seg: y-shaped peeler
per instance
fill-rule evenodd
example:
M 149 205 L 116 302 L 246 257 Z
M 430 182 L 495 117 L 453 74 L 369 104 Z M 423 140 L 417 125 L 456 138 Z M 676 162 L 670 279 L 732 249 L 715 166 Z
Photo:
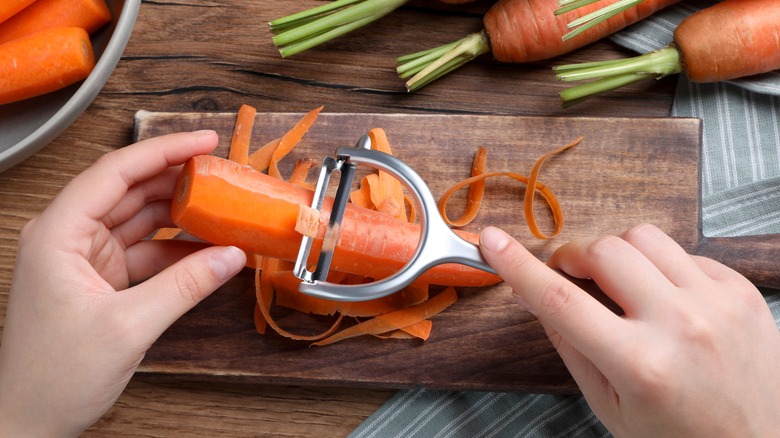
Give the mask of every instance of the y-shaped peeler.
M 439 213 L 435 199 L 423 179 L 409 166 L 401 160 L 389 154 L 371 149 L 371 139 L 364 134 L 354 147 L 343 147 L 336 149 L 335 157 L 326 157 L 323 161 L 311 208 L 321 210 L 332 171 L 340 171 L 340 178 L 324 240 L 316 267 L 312 272 L 306 266 L 314 239 L 307 236 L 303 238 L 294 269 L 295 275 L 302 280 L 298 291 L 312 296 L 341 301 L 364 301 L 389 295 L 406 287 L 425 271 L 437 265 L 447 263 L 458 263 L 493 273 L 496 273 L 485 261 L 476 245 L 463 239 L 451 230 Z M 370 283 L 355 285 L 343 285 L 324 281 L 327 277 L 337 240 L 341 221 L 347 204 L 357 164 L 362 164 L 392 174 L 409 190 L 420 213 L 421 234 L 418 246 L 410 261 L 401 270 L 386 278 Z

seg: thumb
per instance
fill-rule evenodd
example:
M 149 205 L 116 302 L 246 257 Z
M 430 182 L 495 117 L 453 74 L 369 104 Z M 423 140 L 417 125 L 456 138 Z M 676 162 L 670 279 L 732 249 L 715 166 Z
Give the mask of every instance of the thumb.
M 180 317 L 242 270 L 246 261 L 245 253 L 236 247 L 210 247 L 190 254 L 146 281 L 132 288 L 133 292 L 127 298 L 134 301 L 131 307 L 137 309 L 138 326 L 155 339 Z

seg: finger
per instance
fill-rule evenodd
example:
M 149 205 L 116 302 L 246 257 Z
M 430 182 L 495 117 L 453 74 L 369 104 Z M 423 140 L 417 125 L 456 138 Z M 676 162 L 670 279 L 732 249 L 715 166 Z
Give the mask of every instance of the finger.
M 217 145 L 218 140 L 215 131 L 198 131 L 190 133 L 180 133 L 151 138 L 109 153 L 100 158 L 96 164 L 86 170 L 65 187 L 60 195 L 54 200 L 53 204 L 63 206 L 60 211 L 80 216 L 84 215 L 95 220 L 100 220 L 117 205 L 130 187 L 158 174 L 167 168 L 181 164 L 194 155 L 211 153 Z
M 617 349 L 616 342 L 621 333 L 625 322 L 587 293 L 567 280 L 540 261 L 515 240 L 499 229 L 489 226 L 481 233 L 480 248 L 485 259 L 512 288 L 515 294 L 520 297 L 540 319 L 576 349 L 595 362 L 601 358 L 610 355 L 612 349 Z
M 127 248 L 126 255 L 126 261 L 128 277 L 131 284 L 145 280 L 157 274 L 182 259 L 194 253 L 212 245 L 202 242 L 178 240 L 142 240 Z
M 588 404 L 600 419 L 609 419 L 613 414 L 612 408 L 615 404 L 615 391 L 610 381 L 592 361 L 573 347 L 556 333 L 547 327 L 544 328 L 567 368 L 580 389 Z
M 691 255 L 691 259 L 703 273 L 713 280 L 719 283 L 725 283 L 734 285 L 730 289 L 740 289 L 745 288 L 750 289 L 754 288 L 753 284 L 737 271 L 717 261 L 707 257 Z
M 642 224 L 631 228 L 620 235 L 623 239 L 636 248 L 662 272 L 671 283 L 681 287 L 698 283 L 702 278 L 700 270 L 697 265 L 678 243 L 658 228 L 649 224 Z
M 561 270 L 570 275 L 580 278 L 591 278 L 608 297 L 621 307 L 627 316 L 632 317 L 664 308 L 665 304 L 663 297 L 671 295 L 670 291 L 674 286 L 639 250 L 617 236 L 603 236 L 592 239 L 579 239 L 564 244 L 555 251 L 548 261 L 550 267 Z
M 171 227 L 174 225 L 170 214 L 171 205 L 169 200 L 159 201 L 149 203 L 139 211 L 132 217 L 111 229 L 112 235 L 121 242 L 123 247 L 126 248 L 134 244 L 159 228 L 166 227 Z
M 125 301 L 123 305 L 133 313 L 131 316 L 139 327 L 143 327 L 145 339 L 150 344 L 155 341 L 170 325 L 241 270 L 244 266 L 246 258 L 242 251 L 234 247 L 209 247 L 188 256 L 146 281 L 132 288 L 130 293 L 124 294 Z
M 169 203 L 172 198 L 175 188 L 175 184 L 181 170 L 181 166 L 175 166 L 167 169 L 150 179 L 137 184 L 130 188 L 122 198 L 102 219 L 106 227 L 110 229 L 130 219 L 149 203 L 154 201 L 165 200 Z

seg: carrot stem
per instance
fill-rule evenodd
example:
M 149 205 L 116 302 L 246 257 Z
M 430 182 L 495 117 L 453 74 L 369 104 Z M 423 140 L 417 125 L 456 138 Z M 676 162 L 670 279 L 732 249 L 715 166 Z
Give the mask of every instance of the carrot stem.
M 409 0 L 338 0 L 327 4 L 271 21 L 268 28 L 274 33 L 273 44 L 277 46 L 282 57 L 289 57 L 362 27 L 386 15 L 406 3 Z
M 485 30 L 472 34 L 456 42 L 414 54 L 401 57 L 395 60 L 401 64 L 397 67 L 397 72 L 402 79 L 408 77 L 410 72 L 415 75 L 405 83 L 407 90 L 411 92 L 419 89 L 439 78 L 460 67 L 481 55 L 490 52 L 490 43 Z
M 552 69 L 557 73 L 557 78 L 566 82 L 579 81 L 593 81 L 572 87 L 560 93 L 564 106 L 569 106 L 594 96 L 646 78 L 660 79 L 668 75 L 680 73 L 682 69 L 678 50 L 673 47 L 668 47 L 647 54 L 623 60 L 614 60 L 557 66 Z
M 643 2 L 645 0 L 621 0 L 585 15 L 568 23 L 567 27 L 573 30 L 563 35 L 563 40 L 565 41 L 578 35 L 618 14 Z M 596 2 L 598 0 L 561 0 L 558 5 L 562 7 L 555 11 L 555 15 L 559 15 Z

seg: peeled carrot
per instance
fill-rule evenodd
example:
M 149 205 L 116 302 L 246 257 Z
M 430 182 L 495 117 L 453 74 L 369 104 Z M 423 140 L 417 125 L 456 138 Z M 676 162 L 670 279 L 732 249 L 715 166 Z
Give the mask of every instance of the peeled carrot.
M 34 2 L 36 0 L 3 0 L 0 4 L 0 23 L 2 23 L 22 10 Z
M 284 57 L 295 55 L 318 45 L 362 27 L 390 13 L 410 0 L 336 0 L 323 5 L 274 20 L 268 23 L 271 32 L 275 34 L 273 38 L 274 45 L 278 47 L 280 54 Z M 469 3 L 476 0 L 439 0 L 444 3 L 455 4 Z
M 555 68 L 559 78 L 566 81 L 593 80 L 592 82 L 573 87 L 560 94 L 565 103 L 572 104 L 601 93 L 647 78 L 657 78 L 683 72 L 692 82 L 716 82 L 758 74 L 780 69 L 780 2 L 776 0 L 725 0 L 688 17 L 680 23 L 674 33 L 674 41 L 671 46 L 637 57 L 628 59 L 559 66 Z
M 85 30 L 80 28 L 55 28 L 29 35 L 0 45 L 0 104 L 5 104 L 37 96 L 60 89 L 86 78 L 95 66 L 95 60 L 89 36 Z
M 81 27 L 91 34 L 111 20 L 112 16 L 105 0 L 36 0 L 35 2 L 0 25 L 0 44 L 20 37 L 46 29 L 62 27 Z M 5 2 L 9 0 L 1 0 Z
M 398 58 L 397 72 L 401 78 L 410 78 L 405 85 L 411 92 L 422 87 L 479 56 L 491 52 L 497 61 L 515 63 L 536 61 L 556 57 L 612 34 L 680 0 L 647 0 L 604 21 L 584 32 L 577 38 L 564 41 L 563 37 L 567 31 L 567 22 L 573 18 L 578 18 L 602 7 L 603 3 L 584 6 L 562 15 L 555 15 L 559 0 L 499 0 L 485 15 L 483 21 L 484 29 L 453 43 Z
M 302 236 L 294 231 L 300 207 L 310 205 L 312 192 L 271 177 L 244 166 L 213 156 L 198 156 L 188 161 L 180 175 L 172 208 L 172 217 L 177 226 L 199 238 L 217 244 L 238 246 L 247 252 L 285 260 L 295 260 Z M 380 278 L 386 277 L 397 271 L 409 260 L 419 241 L 419 224 L 400 221 L 381 213 L 348 204 L 342 223 L 339 238 L 331 267 L 332 270 Z M 500 282 L 499 277 L 473 268 L 455 264 L 445 264 L 428 271 L 420 277 L 420 282 L 443 285 L 484 286 Z M 320 245 L 326 229 L 329 206 L 325 203 L 318 239 Z M 459 231 L 462 237 L 474 243 L 478 242 L 478 235 Z M 319 248 L 316 243 L 312 253 L 318 253 Z

